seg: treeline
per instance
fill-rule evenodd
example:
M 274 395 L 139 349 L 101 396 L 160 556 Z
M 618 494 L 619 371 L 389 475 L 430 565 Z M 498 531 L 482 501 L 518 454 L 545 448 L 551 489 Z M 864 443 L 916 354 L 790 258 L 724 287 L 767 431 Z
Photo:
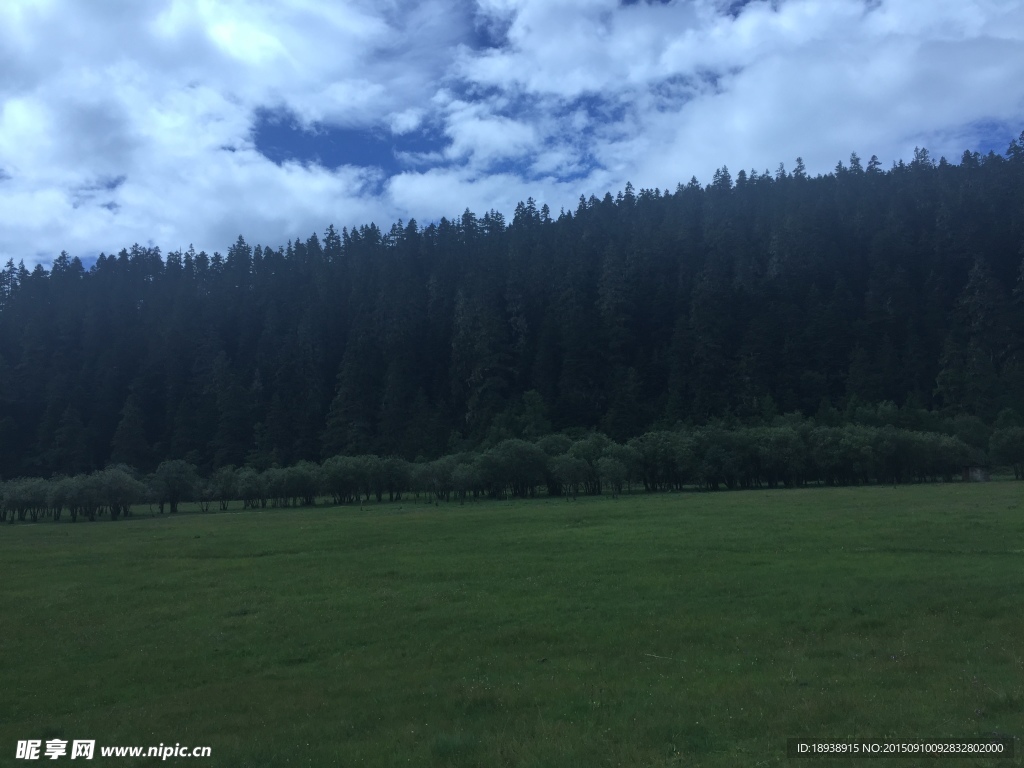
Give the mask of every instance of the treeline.
M 887 401 L 942 417 L 973 416 L 991 425 L 1006 407 L 1024 414 L 1024 135 L 1002 155 L 967 152 L 955 163 L 922 150 L 888 169 L 853 155 L 830 173 L 811 178 L 801 164 L 771 172 L 718 170 L 712 181 L 581 198 L 575 210 L 556 213 L 528 199 L 509 221 L 495 211 L 420 226 L 412 220 L 381 229 L 373 223 L 301 237 L 282 247 L 236 242 L 223 254 L 134 246 L 85 265 L 62 253 L 49 270 L 10 263 L 0 271 L 0 477 L 74 475 L 121 463 L 152 473 L 164 460 L 181 459 L 208 475 L 220 467 L 250 465 L 259 471 L 344 454 L 428 459 L 571 429 L 603 432 L 621 444 L 648 431 L 732 420 L 744 424 L 791 411 L 814 417 Z
M 483 451 L 447 455 L 432 461 L 410 462 L 402 458 L 371 455 L 333 456 L 318 464 L 304 460 L 290 467 L 264 469 L 223 467 L 204 479 L 195 466 L 182 460 L 167 460 L 148 476 L 123 465 L 72 477 L 14 479 L 0 485 L 0 520 L 60 520 L 66 511 L 71 520 L 130 517 L 133 506 L 145 503 L 172 514 L 185 502 L 196 502 L 201 511 L 224 510 L 239 500 L 244 509 L 314 505 L 323 498 L 338 504 L 426 497 L 438 501 L 617 494 L 630 490 L 660 491 L 693 488 L 705 490 L 942 481 L 959 480 L 965 468 L 991 461 L 976 444 L 987 430 L 970 420 L 947 425 L 964 436 L 860 424 L 825 426 L 791 415 L 764 426 L 732 428 L 716 425 L 697 429 L 649 432 L 621 444 L 600 433 L 581 435 L 552 434 L 533 442 L 508 438 Z M 1012 468 L 1017 479 L 1024 477 L 1024 426 L 1007 426 L 991 431 L 988 438 L 991 460 Z

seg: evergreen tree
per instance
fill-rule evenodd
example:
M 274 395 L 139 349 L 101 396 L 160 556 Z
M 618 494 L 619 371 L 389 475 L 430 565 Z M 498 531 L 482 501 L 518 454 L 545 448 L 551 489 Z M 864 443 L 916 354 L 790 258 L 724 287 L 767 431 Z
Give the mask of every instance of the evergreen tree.
M 131 394 L 126 400 L 111 444 L 110 459 L 111 463 L 127 465 L 144 471 L 150 469 L 152 458 L 152 451 L 145 434 L 144 415 L 135 397 Z
M 497 211 L 448 217 L 421 229 L 415 222 L 336 228 L 279 246 L 252 246 L 241 235 L 221 253 L 170 252 L 135 244 L 86 268 L 68 252 L 59 253 L 49 271 L 10 259 L 0 271 L 0 477 L 82 471 L 120 460 L 149 467 L 180 458 L 207 473 L 221 465 L 268 467 L 339 454 L 393 453 L 431 465 L 433 487 L 450 494 L 453 468 L 428 462 L 448 452 L 533 437 L 544 429 L 602 429 L 623 441 L 655 424 L 772 423 L 776 411 L 820 414 L 835 425 L 890 400 L 898 413 L 923 424 L 958 415 L 991 424 L 1006 407 L 1024 412 L 1024 291 L 1021 287 L 1024 136 L 1011 142 L 1005 156 L 967 152 L 954 164 L 921 149 L 886 171 L 875 156 L 836 164 L 835 172 L 812 178 L 799 158 L 792 173 L 717 171 L 705 187 L 696 178 L 669 191 L 633 188 L 581 198 L 577 207 L 556 216 L 532 198 L 518 205 L 510 223 Z M 751 452 L 736 470 L 711 459 L 702 466 L 704 484 L 765 482 Z M 708 437 L 711 454 L 730 447 Z

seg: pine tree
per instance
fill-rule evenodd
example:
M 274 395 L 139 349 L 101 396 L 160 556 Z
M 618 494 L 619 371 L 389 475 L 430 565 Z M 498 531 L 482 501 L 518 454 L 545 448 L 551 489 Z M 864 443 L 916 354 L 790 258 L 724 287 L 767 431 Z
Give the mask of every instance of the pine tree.
M 123 464 L 145 471 L 151 470 L 152 454 L 151 447 L 146 437 L 143 413 L 134 395 L 129 395 L 121 411 L 120 419 L 112 440 L 110 458 L 111 463 Z

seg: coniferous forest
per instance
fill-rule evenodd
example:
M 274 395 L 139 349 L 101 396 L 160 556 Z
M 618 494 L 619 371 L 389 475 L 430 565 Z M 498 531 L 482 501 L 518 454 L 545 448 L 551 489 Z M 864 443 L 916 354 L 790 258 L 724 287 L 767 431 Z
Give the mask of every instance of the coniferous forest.
M 599 432 L 620 443 L 656 430 L 768 427 L 785 419 L 831 427 L 856 424 L 943 432 L 985 450 L 993 428 L 1019 428 L 1024 408 L 1024 133 L 1003 155 L 966 152 L 956 163 L 921 151 L 888 169 L 854 155 L 827 175 L 809 176 L 799 159 L 793 171 L 718 171 L 708 186 L 693 180 L 672 190 L 642 189 L 579 200 L 577 209 L 555 213 L 531 200 L 519 204 L 510 222 L 495 211 L 422 225 L 413 221 L 328 230 L 279 245 L 251 245 L 242 236 L 222 255 L 134 246 L 85 266 L 62 253 L 49 271 L 8 262 L 0 274 L 0 479 L 92 472 L 119 463 L 148 472 L 167 460 L 181 459 L 208 475 L 228 465 L 260 471 L 338 456 L 394 456 L 414 462 L 564 431 L 575 438 Z

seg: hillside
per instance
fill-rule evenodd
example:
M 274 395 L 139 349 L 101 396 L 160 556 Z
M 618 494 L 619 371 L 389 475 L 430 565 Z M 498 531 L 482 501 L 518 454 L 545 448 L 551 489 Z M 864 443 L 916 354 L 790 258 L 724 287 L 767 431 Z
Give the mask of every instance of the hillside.
M 795 171 L 716 173 L 713 182 L 580 199 L 578 209 L 555 214 L 531 200 L 519 205 L 510 223 L 495 211 L 421 226 L 400 221 L 386 231 L 370 224 L 291 241 L 284 247 L 250 246 L 241 235 L 225 256 L 134 246 L 89 267 L 63 253 L 48 271 L 9 264 L 0 274 L 0 477 L 86 471 L 117 461 L 148 470 L 165 458 L 185 458 L 206 471 L 226 464 L 282 465 L 341 453 L 436 457 L 444 452 L 574 427 L 601 430 L 619 442 L 654 428 L 722 419 L 755 424 L 777 413 L 838 414 L 889 400 L 900 408 L 973 416 L 990 425 L 1007 407 L 1024 414 L 1024 133 L 1004 155 L 965 153 L 958 163 L 932 159 L 926 150 L 887 170 L 853 156 L 828 175 L 809 178 L 799 162 Z

